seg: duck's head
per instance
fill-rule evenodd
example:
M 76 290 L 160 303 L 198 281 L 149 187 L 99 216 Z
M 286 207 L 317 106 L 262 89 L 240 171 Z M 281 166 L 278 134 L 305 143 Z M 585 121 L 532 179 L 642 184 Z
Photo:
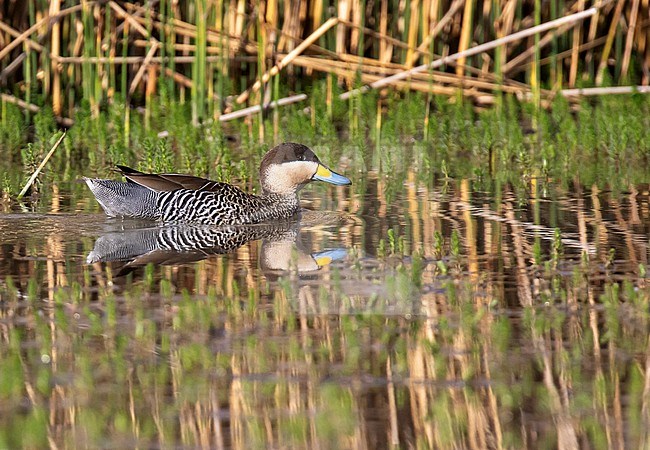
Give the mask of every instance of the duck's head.
M 295 143 L 283 143 L 273 148 L 263 157 L 260 167 L 260 179 L 264 192 L 285 195 L 290 195 L 294 194 L 308 183 L 315 180 L 322 181 L 336 185 L 348 185 L 352 183 L 348 178 L 336 173 L 321 163 L 313 151 L 304 145 Z

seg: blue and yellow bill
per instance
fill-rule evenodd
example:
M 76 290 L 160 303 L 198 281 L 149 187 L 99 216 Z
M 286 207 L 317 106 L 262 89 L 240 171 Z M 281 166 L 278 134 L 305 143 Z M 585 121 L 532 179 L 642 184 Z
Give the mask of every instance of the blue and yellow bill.
M 312 179 L 326 182 L 331 184 L 338 185 L 350 185 L 351 181 L 346 177 L 336 173 L 331 170 L 323 165 L 319 163 L 317 171 L 313 176 Z

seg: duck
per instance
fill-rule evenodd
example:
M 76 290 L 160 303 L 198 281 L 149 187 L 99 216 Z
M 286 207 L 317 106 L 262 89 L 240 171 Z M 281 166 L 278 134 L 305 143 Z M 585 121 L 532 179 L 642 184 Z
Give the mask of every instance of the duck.
M 286 142 L 274 147 L 263 156 L 259 170 L 259 174 L 262 191 L 260 195 L 250 194 L 233 185 L 190 175 L 172 173 L 154 174 L 141 172 L 118 164 L 117 169 L 126 178 L 126 182 L 84 177 L 85 182 L 108 217 L 118 217 L 157 221 L 163 223 L 192 223 L 208 225 L 249 225 L 292 218 L 300 212 L 299 191 L 312 181 L 321 181 L 339 186 L 350 185 L 351 181 L 346 177 L 335 172 L 323 164 L 310 148 L 300 143 Z

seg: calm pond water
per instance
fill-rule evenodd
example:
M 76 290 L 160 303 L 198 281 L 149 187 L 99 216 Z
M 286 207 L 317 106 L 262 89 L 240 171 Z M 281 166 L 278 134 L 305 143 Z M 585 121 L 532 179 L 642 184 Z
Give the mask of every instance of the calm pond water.
M 615 193 L 575 182 L 563 186 L 531 179 L 522 191 L 506 184 L 451 179 L 423 182 L 411 171 L 397 187 L 375 174 L 359 175 L 352 187 L 313 186 L 303 190 L 304 217 L 293 223 L 234 228 L 178 227 L 107 219 L 82 185 L 60 185 L 34 206 L 5 205 L 0 221 L 0 447 L 51 447 L 370 448 L 641 448 L 650 444 L 650 355 L 647 276 L 650 217 L 650 192 L 646 184 Z

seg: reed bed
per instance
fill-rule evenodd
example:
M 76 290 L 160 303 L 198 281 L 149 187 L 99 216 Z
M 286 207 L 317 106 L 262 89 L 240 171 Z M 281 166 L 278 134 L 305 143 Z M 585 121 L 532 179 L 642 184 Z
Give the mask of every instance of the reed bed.
M 562 89 L 612 86 L 647 86 L 650 81 L 650 48 L 646 23 L 641 20 L 650 13 L 648 2 L 607 0 L 590 4 L 583 1 L 446 0 L 346 0 L 335 3 L 297 0 L 256 2 L 211 0 L 132 2 L 80 2 L 31 0 L 26 2 L 9 2 L 0 7 L 0 85 L 4 100 L 18 105 L 29 114 L 46 105 L 51 108 L 58 123 L 69 127 L 81 105 L 88 103 L 95 119 L 105 104 L 116 101 L 142 107 L 149 121 L 153 99 L 163 96 L 191 104 L 193 122 L 197 124 L 244 107 L 277 103 L 280 95 L 307 94 L 315 80 L 333 76 L 347 99 L 351 90 L 367 84 L 382 89 L 381 103 L 391 90 L 414 90 L 455 99 L 458 91 L 475 105 L 492 105 L 506 92 L 542 108 Z M 565 17 L 564 23 L 524 35 L 515 34 Z M 128 132 L 129 111 L 123 119 Z M 408 72 L 419 65 L 419 72 Z M 616 93 L 605 89 L 597 93 Z

